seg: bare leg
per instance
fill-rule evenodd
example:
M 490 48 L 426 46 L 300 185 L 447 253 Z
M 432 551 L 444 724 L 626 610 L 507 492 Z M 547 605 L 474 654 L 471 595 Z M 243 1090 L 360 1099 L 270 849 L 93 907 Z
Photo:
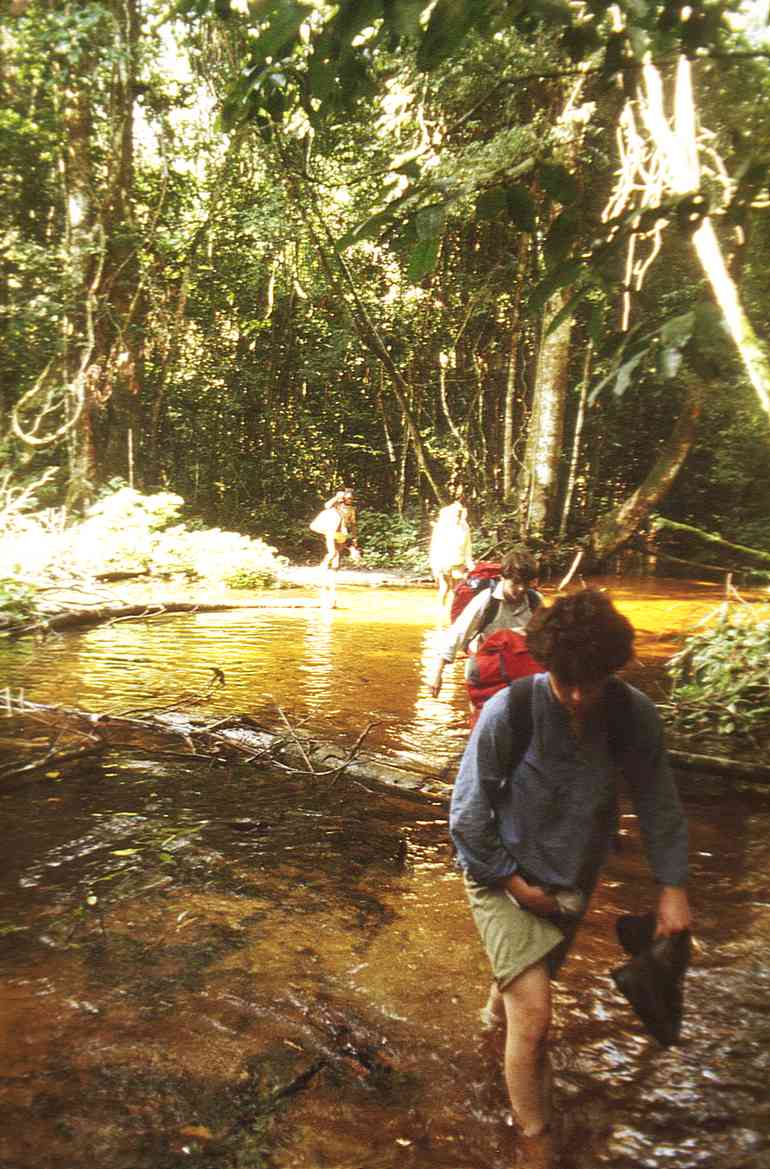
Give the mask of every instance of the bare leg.
M 340 559 L 339 546 L 334 539 L 333 534 L 326 536 L 327 552 L 320 564 L 321 574 L 322 604 L 326 607 L 336 608 L 336 573 L 339 567 Z
M 497 986 L 496 982 L 492 982 L 490 989 L 489 996 L 485 1005 L 481 1010 L 480 1015 L 482 1026 L 486 1029 L 491 1029 L 505 1022 L 506 1017 L 504 1004 L 502 996 Z
M 550 981 L 546 965 L 541 961 L 523 972 L 500 991 L 504 1006 L 507 1026 L 504 1065 L 506 1082 L 514 1118 L 525 1138 L 534 1138 L 544 1133 L 550 1121 L 551 1111 L 551 1073 L 546 1047 L 551 1011 Z
M 322 571 L 338 567 L 339 559 L 338 547 L 335 541 L 333 532 L 325 535 L 326 547 L 326 553 L 321 562 L 320 567 Z

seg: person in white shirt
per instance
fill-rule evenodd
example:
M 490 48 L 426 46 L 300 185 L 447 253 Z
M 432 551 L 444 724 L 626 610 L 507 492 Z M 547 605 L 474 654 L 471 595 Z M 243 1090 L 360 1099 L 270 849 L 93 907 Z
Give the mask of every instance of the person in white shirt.
M 458 488 L 452 503 L 441 509 L 433 526 L 430 549 L 430 559 L 431 573 L 438 586 L 438 599 L 442 614 L 448 611 L 456 582 L 464 577 L 474 566 L 471 535 L 461 489 Z

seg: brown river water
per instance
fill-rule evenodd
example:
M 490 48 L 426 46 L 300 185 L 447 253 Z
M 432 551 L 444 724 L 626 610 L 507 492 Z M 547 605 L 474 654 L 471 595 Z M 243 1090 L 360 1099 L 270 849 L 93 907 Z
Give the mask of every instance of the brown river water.
M 357 782 L 188 763 L 114 751 L 94 770 L 8 781 L 0 794 L 4 844 L 0 905 L 0 1169 L 508 1169 L 515 1150 L 500 1070 L 501 1037 L 481 1032 L 477 1017 L 489 983 L 485 963 L 446 844 L 446 801 L 370 791 Z M 608 972 L 623 959 L 613 934 L 616 915 L 651 908 L 656 892 L 640 855 L 633 818 L 624 818 L 623 842 L 595 896 L 575 950 L 556 985 L 555 1055 L 557 1104 L 563 1131 L 562 1169 L 770 1169 L 770 811 L 767 788 L 683 771 L 679 785 L 690 819 L 697 948 L 686 982 L 686 1014 L 681 1046 L 664 1051 L 646 1036 L 614 989 Z M 281 717 L 352 744 L 370 723 L 368 746 L 405 764 L 430 770 L 456 758 L 466 737 L 461 667 L 447 673 L 439 700 L 426 690 L 438 636 L 434 595 L 428 589 L 341 587 L 337 609 L 323 611 L 311 589 L 254 598 L 269 607 L 133 621 L 0 646 L 0 685 L 34 700 L 114 713 L 179 706 L 212 717 L 236 711 L 275 723 Z M 680 634 L 719 606 L 719 587 L 689 582 L 602 580 L 638 629 L 638 659 L 628 678 L 657 699 L 664 696 L 664 663 Z M 13 722 L 0 723 L 0 763 L 14 757 Z M 196 706 L 216 667 L 226 682 Z

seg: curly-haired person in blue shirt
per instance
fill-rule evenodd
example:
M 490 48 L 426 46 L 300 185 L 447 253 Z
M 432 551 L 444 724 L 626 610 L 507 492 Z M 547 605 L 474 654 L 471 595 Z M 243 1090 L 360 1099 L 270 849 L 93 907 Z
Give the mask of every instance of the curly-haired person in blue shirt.
M 660 715 L 648 697 L 613 676 L 633 658 L 634 629 L 603 592 L 586 590 L 561 598 L 534 613 L 526 634 L 528 650 L 547 671 L 502 691 L 488 701 L 464 753 L 452 797 L 450 828 L 473 916 L 489 958 L 494 979 L 483 1017 L 506 1022 L 505 1077 L 515 1122 L 520 1132 L 520 1164 L 528 1169 L 554 1169 L 551 1129 L 551 1077 L 546 1042 L 551 1018 L 551 980 L 566 955 L 610 847 L 618 822 L 618 771 L 633 803 L 650 867 L 660 888 L 656 912 L 657 937 L 690 928 L 690 911 L 685 886 L 687 875 L 687 827 L 665 751 Z M 531 697 L 531 736 L 525 750 L 514 759 L 517 741 L 514 690 L 526 686 Z M 611 727 L 623 721 L 622 743 Z M 622 720 L 611 712 L 622 706 Z

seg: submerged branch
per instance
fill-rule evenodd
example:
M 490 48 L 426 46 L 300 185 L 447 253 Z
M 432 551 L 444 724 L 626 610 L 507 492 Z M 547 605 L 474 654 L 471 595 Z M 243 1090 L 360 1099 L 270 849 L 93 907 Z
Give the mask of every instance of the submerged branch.
M 334 743 L 298 735 L 300 724 L 292 725 L 284 713 L 289 735 L 264 727 L 248 716 L 230 716 L 208 722 L 193 719 L 183 711 L 146 712 L 143 718 L 91 714 L 80 710 L 29 703 L 22 698 L 9 699 L 6 715 L 22 724 L 26 720 L 58 730 L 55 742 L 63 741 L 63 751 L 56 753 L 48 743 L 42 757 L 23 765 L 6 766 L 0 772 L 2 782 L 98 756 L 109 748 L 143 754 L 151 757 L 218 766 L 243 765 L 277 770 L 292 775 L 327 781 L 330 788 L 343 775 L 371 787 L 398 791 L 404 797 L 447 802 L 459 759 L 440 767 L 400 766 L 384 758 L 362 751 L 364 741 L 378 722 L 370 722 L 344 754 Z M 674 750 L 669 751 L 673 767 L 770 784 L 770 765 Z M 89 742 L 76 750 L 66 743 L 67 736 L 86 737 Z
M 361 751 L 365 740 L 377 722 L 371 722 L 343 754 L 335 744 L 300 735 L 284 714 L 289 734 L 265 728 L 247 716 L 233 716 L 208 722 L 191 718 L 185 711 L 167 709 L 159 713 L 146 712 L 142 718 L 94 714 L 80 710 L 39 704 L 10 696 L 5 710 L 8 717 L 23 723 L 26 719 L 60 732 L 60 736 L 88 736 L 90 750 L 120 749 L 220 766 L 242 765 L 271 768 L 297 776 L 329 781 L 331 787 L 343 774 L 370 784 L 397 789 L 403 793 L 432 798 L 445 795 L 447 775 L 408 769 Z M 54 755 L 47 744 L 44 756 L 33 761 L 34 766 L 8 766 L 0 777 L 3 781 L 45 768 L 51 769 L 63 755 Z

